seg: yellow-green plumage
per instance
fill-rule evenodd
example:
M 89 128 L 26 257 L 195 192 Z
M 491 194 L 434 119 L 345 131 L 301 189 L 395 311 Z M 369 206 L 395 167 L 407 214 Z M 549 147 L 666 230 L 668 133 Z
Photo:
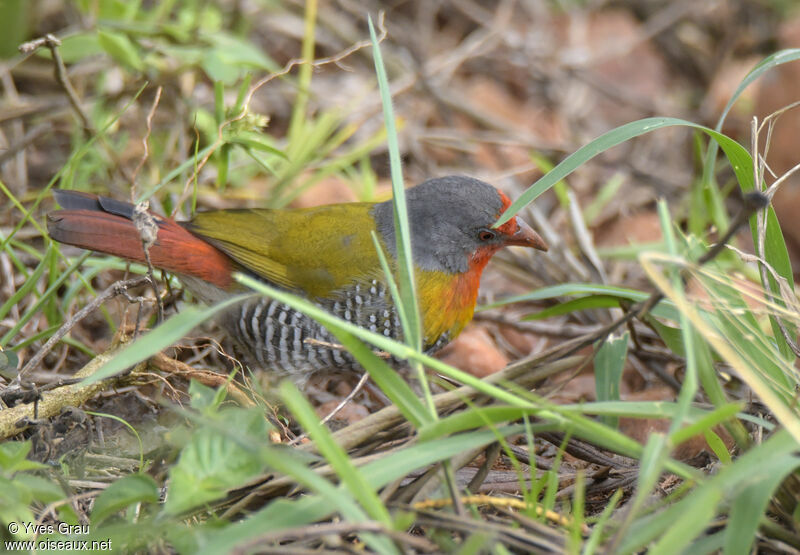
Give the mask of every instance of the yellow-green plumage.
M 250 271 L 273 283 L 313 298 L 325 298 L 357 281 L 369 281 L 383 276 L 370 231 L 376 230 L 371 203 L 350 203 L 302 209 L 276 210 L 262 209 L 222 211 L 199 213 L 186 227 L 193 233 L 206 239 Z

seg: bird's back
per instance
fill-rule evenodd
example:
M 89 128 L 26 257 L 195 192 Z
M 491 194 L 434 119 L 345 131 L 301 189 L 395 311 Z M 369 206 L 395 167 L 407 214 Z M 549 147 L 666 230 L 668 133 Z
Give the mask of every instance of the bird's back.
M 181 224 L 190 232 L 204 239 L 229 256 L 249 272 L 273 284 L 313 299 L 325 299 L 357 282 L 381 277 L 382 273 L 371 233 L 375 228 L 371 203 L 348 203 L 301 209 L 254 209 L 199 212 L 192 221 Z

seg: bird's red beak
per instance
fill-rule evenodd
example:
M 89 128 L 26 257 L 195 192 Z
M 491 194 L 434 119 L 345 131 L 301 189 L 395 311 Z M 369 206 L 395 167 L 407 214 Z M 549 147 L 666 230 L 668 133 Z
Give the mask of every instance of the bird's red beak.
M 521 246 L 534 248 L 543 251 L 548 251 L 548 246 L 539 234 L 538 234 L 525 222 L 517 216 L 516 221 L 519 227 L 515 233 L 505 238 L 505 246 Z

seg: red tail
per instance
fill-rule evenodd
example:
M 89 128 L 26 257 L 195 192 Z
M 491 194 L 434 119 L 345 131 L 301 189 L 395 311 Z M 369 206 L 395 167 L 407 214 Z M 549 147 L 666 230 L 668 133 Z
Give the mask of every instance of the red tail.
M 145 256 L 140 235 L 132 220 L 134 205 L 77 191 L 53 190 L 54 196 L 64 209 L 47 214 L 47 226 L 50 237 L 57 241 L 87 249 L 117 256 L 145 264 Z M 193 276 L 207 281 L 226 290 L 233 284 L 232 275 L 234 268 L 233 260 L 207 242 L 193 235 L 173 220 L 154 215 L 158 228 L 157 240 L 148 252 L 153 266 L 172 272 Z

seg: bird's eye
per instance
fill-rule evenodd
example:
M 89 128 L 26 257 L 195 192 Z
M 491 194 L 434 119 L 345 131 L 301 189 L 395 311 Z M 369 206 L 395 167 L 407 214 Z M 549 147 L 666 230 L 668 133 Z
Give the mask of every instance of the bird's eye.
M 479 240 L 484 241 L 489 241 L 495 238 L 496 237 L 496 233 L 495 232 L 488 229 L 481 229 L 478 234 L 478 236 Z

